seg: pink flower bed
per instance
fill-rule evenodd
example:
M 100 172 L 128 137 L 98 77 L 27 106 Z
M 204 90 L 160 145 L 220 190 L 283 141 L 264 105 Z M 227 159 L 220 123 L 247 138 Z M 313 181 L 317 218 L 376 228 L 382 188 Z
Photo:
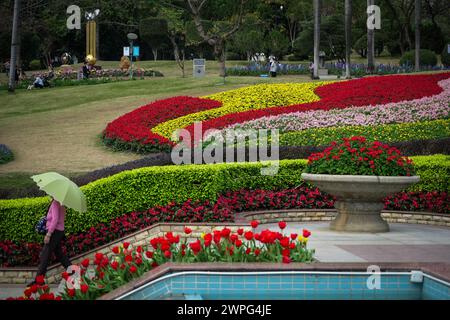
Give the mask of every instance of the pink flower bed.
M 344 126 L 369 126 L 387 124 L 412 122 L 448 118 L 450 114 L 450 78 L 439 82 L 443 90 L 440 94 L 434 96 L 417 99 L 409 101 L 379 105 L 331 110 L 327 111 L 323 110 L 300 112 L 264 117 L 254 120 L 229 126 L 232 129 L 261 129 L 265 128 L 270 129 L 278 129 L 282 131 L 299 131 L 312 128 Z

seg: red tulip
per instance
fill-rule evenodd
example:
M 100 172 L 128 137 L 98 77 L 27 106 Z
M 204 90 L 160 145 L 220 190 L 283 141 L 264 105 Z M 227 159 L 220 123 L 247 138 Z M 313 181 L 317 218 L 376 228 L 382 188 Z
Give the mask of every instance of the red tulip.
M 253 232 L 249 231 L 247 232 L 245 232 L 244 236 L 246 240 L 250 241 L 253 240 L 254 235 Z
M 251 227 L 255 229 L 256 228 L 258 227 L 259 223 L 260 222 L 256 220 L 252 220 L 254 221 L 251 221 Z
M 281 230 L 285 229 L 287 225 L 285 221 L 280 221 L 278 224 L 278 225 Z
M 193 230 L 188 227 L 185 227 L 184 230 L 185 234 L 189 235 L 192 231 Z
M 116 247 L 113 247 L 112 252 L 115 254 L 119 254 L 120 252 L 120 250 L 118 246 L 114 246 Z
M 85 284 L 81 284 L 80 289 L 83 294 L 84 294 L 88 291 L 89 287 L 89 286 Z
M 137 268 L 135 266 L 131 266 L 129 269 L 130 273 L 136 273 L 137 272 Z
M 303 236 L 304 238 L 308 238 L 311 234 L 311 232 L 309 230 L 305 229 L 303 229 Z

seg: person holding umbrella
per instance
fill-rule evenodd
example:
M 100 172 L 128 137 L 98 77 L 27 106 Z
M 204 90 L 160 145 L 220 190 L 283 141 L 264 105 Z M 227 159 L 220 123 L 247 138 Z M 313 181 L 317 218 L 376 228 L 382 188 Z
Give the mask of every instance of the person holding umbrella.
M 66 213 L 66 206 L 75 210 L 82 212 L 87 212 L 85 196 L 75 183 L 60 174 L 53 172 L 43 174 L 34 176 L 32 178 L 42 190 L 46 192 L 51 197 L 52 201 L 46 216 L 46 232 L 44 240 L 44 244 L 40 256 L 40 261 L 36 277 L 45 275 L 53 253 L 66 270 L 71 264 L 70 260 L 64 253 L 62 249 L 62 241 L 65 237 L 64 228 Z M 33 285 L 37 281 L 33 281 L 29 286 Z

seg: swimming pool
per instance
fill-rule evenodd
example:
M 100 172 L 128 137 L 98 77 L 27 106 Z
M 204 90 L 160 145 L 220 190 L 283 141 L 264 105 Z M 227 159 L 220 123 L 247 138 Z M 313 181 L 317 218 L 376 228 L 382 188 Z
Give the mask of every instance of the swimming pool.
M 341 300 L 450 300 L 450 284 L 441 280 L 420 272 L 381 272 L 378 278 L 373 278 L 374 275 L 363 272 L 331 272 L 291 271 L 269 272 L 206 272 L 190 271 L 184 272 L 171 273 L 148 283 L 121 296 L 117 300 L 173 300 L 177 299 L 190 300 Z M 419 275 L 419 280 L 413 280 L 412 274 Z

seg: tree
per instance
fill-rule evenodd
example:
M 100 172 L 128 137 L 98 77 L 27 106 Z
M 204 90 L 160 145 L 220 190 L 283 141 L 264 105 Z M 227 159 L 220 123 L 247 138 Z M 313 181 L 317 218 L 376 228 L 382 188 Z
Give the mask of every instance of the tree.
M 350 0 L 345 0 L 345 41 L 346 45 L 345 54 L 345 74 L 347 79 L 351 78 L 351 70 L 350 66 L 351 62 L 352 38 L 352 33 L 351 35 L 352 27 L 352 1 Z
M 220 76 L 225 76 L 225 47 L 226 41 L 230 39 L 239 29 L 241 26 L 242 20 L 244 13 L 244 6 L 247 0 L 239 0 L 236 6 L 233 6 L 231 2 L 226 4 L 229 6 L 228 10 L 234 9 L 231 17 L 225 21 L 220 21 L 214 24 L 212 28 L 206 28 L 205 20 L 203 20 L 202 12 L 205 8 L 205 5 L 213 3 L 213 1 L 203 0 L 187 0 L 187 9 L 192 18 L 197 31 L 200 37 L 213 48 L 213 52 L 216 59 L 218 60 L 220 69 Z
M 276 56 L 277 58 L 281 58 L 286 52 L 287 51 L 290 44 L 289 45 L 289 40 L 287 36 L 279 31 L 280 30 L 273 30 L 268 33 L 268 34 L 266 38 L 266 43 L 265 45 L 266 51 L 270 56 L 270 54 Z
M 264 34 L 265 32 L 264 27 L 261 22 L 255 14 L 246 15 L 243 19 L 243 24 L 239 31 L 232 37 L 230 42 L 231 50 L 237 53 L 246 55 L 248 61 L 257 53 L 261 52 L 264 47 Z
M 13 27 L 12 29 L 11 50 L 10 70 L 9 79 L 9 86 L 8 90 L 11 92 L 15 91 L 15 79 L 17 64 L 16 66 L 17 60 L 17 49 L 19 38 L 18 34 L 19 32 L 18 27 L 19 23 L 19 19 L 21 0 L 15 0 L 14 3 Z
M 319 72 L 318 74 L 319 66 L 320 43 L 320 39 L 321 9 L 321 0 L 314 0 L 314 64 L 313 77 L 316 79 L 320 78 L 319 77 Z
M 374 28 L 369 28 L 368 26 L 367 31 L 367 58 L 368 70 L 371 74 L 374 70 L 375 64 L 374 59 L 375 49 Z M 375 0 L 367 0 L 367 7 L 371 6 L 375 4 Z
M 420 34 L 421 14 L 421 1 L 419 0 L 415 0 L 415 70 L 416 72 L 420 71 Z

